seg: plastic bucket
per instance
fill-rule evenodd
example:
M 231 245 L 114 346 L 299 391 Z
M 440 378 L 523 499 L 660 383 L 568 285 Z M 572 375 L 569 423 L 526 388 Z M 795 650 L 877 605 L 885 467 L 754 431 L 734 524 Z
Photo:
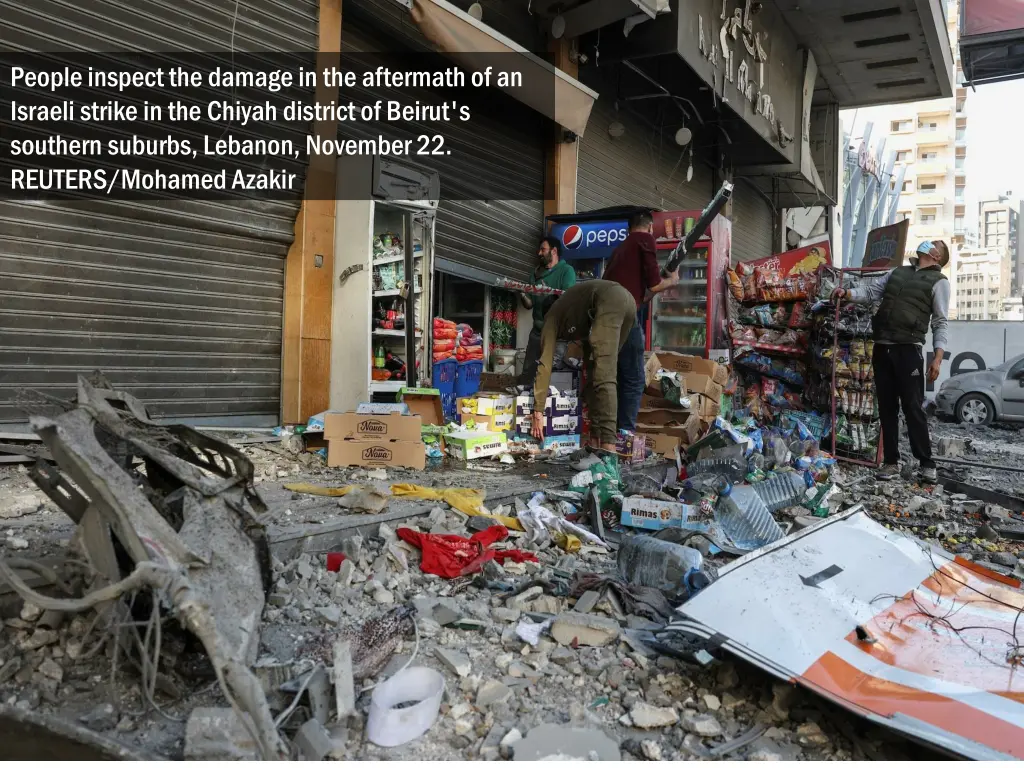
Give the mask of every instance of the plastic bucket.
M 439 672 L 425 667 L 412 667 L 401 671 L 376 687 L 372 695 L 367 727 L 367 735 L 370 741 L 379 746 L 386 747 L 399 746 L 419 737 L 429 730 L 437 719 L 442 698 L 445 688 L 445 679 Z M 412 705 L 397 708 L 404 704 Z

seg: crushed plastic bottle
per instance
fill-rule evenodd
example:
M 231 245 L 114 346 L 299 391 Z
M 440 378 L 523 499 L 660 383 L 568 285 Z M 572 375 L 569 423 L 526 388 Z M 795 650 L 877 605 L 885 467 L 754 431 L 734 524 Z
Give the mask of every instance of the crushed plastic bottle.
M 782 538 L 785 535 L 752 485 L 740 485 L 723 488 L 714 511 L 715 518 L 724 532 L 738 549 L 749 551 L 761 548 Z
M 752 487 L 764 502 L 769 512 L 773 513 L 784 508 L 797 505 L 801 503 L 808 489 L 808 485 L 802 474 L 797 472 L 783 472 L 755 484 Z
M 724 476 L 730 483 L 741 482 L 747 472 L 746 460 L 737 458 L 730 459 L 706 459 L 690 462 L 687 466 L 688 477 L 694 477 L 698 475 L 711 474 Z
M 648 536 L 637 535 L 624 539 L 618 551 L 617 566 L 619 574 L 631 584 L 659 589 L 671 598 L 681 598 L 686 596 L 693 586 L 688 589 L 687 578 L 691 571 L 700 570 L 703 564 L 703 558 L 700 552 L 693 548 Z

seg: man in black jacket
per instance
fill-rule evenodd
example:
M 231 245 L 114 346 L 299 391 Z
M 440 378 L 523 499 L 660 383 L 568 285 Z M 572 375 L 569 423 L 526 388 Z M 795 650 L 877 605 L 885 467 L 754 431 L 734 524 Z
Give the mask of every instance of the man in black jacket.
M 881 302 L 872 322 L 874 345 L 872 365 L 882 431 L 884 465 L 877 474 L 879 479 L 892 479 L 900 475 L 899 414 L 901 405 L 906 419 L 912 453 L 919 462 L 921 479 L 931 484 L 938 480 L 932 454 L 926 414 L 923 409 L 925 378 L 923 347 L 930 325 L 934 349 L 934 358 L 927 371 L 928 381 L 935 381 L 939 375 L 944 350 L 947 346 L 947 320 L 951 285 L 941 270 L 949 261 L 949 247 L 942 241 L 925 241 L 920 244 L 910 265 L 893 269 L 883 277 L 855 290 L 836 289 L 834 296 L 858 303 Z

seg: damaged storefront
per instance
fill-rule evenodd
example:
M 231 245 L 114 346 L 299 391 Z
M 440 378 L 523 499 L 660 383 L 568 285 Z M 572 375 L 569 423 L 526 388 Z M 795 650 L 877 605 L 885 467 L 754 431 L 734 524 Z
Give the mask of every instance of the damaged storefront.
M 0 366 L 5 371 L 0 384 L 0 424 L 24 424 L 26 414 L 17 407 L 17 390 L 26 387 L 58 397 L 71 394 L 69 373 L 104 368 L 116 381 L 147 400 L 159 416 L 201 422 L 275 425 L 280 413 L 285 254 L 293 238 L 300 193 L 294 199 L 277 201 L 218 200 L 0 202 L 0 272 L 4 277 L 0 291 Z M 317 1 L 267 2 L 258 8 L 188 1 L 171 7 L 149 2 L 128 13 L 122 3 L 104 0 L 93 4 L 0 2 L 0 43 L 8 51 L 94 52 L 99 51 L 243 51 L 289 52 L 318 50 Z
M 669 4 L 649 20 L 639 16 L 594 30 L 577 18 L 572 29 L 582 35 L 571 42 L 582 80 L 600 93 L 590 132 L 580 141 L 577 205 L 579 211 L 625 204 L 647 205 L 665 210 L 701 208 L 725 178 L 736 182 L 736 192 L 727 215 L 731 222 L 732 260 L 752 261 L 782 250 L 779 229 L 783 209 L 793 204 L 793 191 L 827 205 L 834 199 L 835 175 L 811 153 L 811 132 L 828 134 L 836 128 L 811 117 L 817 108 L 833 101 L 826 87 L 819 83 L 813 57 L 801 47 L 773 7 L 741 2 L 724 4 L 708 2 Z

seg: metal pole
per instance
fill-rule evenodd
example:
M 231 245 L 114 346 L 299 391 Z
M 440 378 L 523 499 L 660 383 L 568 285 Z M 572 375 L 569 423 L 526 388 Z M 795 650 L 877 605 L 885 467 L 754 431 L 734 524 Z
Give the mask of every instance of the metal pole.
M 413 232 L 414 216 L 410 211 L 404 215 L 405 223 L 404 254 L 404 265 L 405 279 L 404 283 L 405 299 L 405 319 L 406 363 L 407 370 L 406 379 L 407 386 L 414 388 L 417 384 L 416 359 L 416 319 L 415 304 L 416 300 L 415 287 L 414 236 Z

